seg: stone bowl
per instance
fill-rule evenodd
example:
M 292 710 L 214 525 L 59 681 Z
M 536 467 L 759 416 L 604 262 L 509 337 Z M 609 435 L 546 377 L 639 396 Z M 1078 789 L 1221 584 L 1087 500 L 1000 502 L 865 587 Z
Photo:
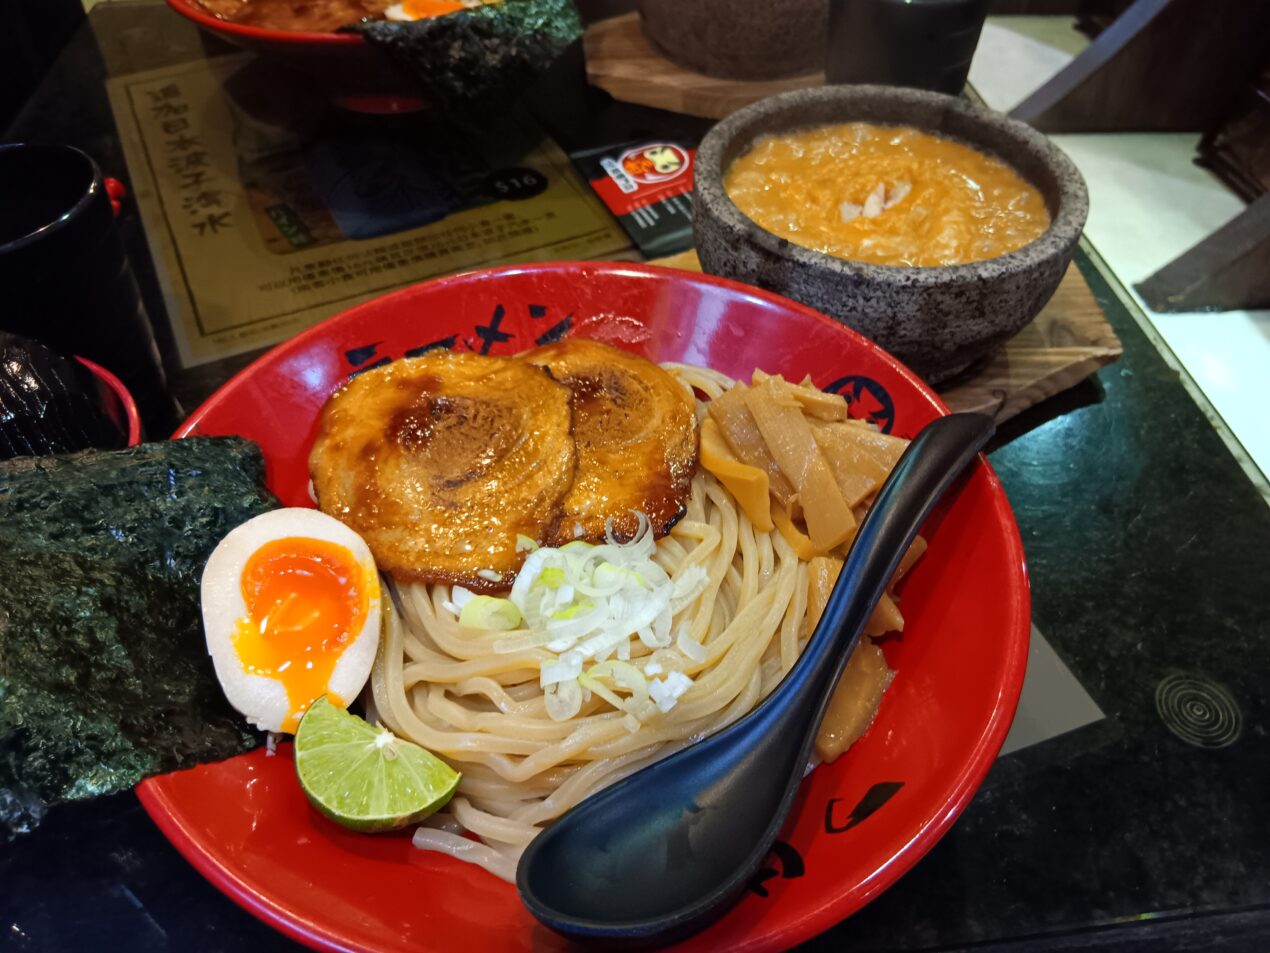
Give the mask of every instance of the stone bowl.
M 770 79 L 814 72 L 824 68 L 829 0 L 638 0 L 643 31 L 656 48 L 679 66 L 714 77 L 748 80 Z
M 826 86 L 776 95 L 744 107 L 717 124 L 703 139 L 695 158 L 695 242 L 703 270 L 790 297 L 828 315 L 871 338 L 931 383 L 941 383 L 962 375 L 988 357 L 1036 316 L 1053 294 L 1068 267 L 1087 216 L 1088 198 L 1084 182 L 1073 162 L 1044 136 L 1022 123 L 943 94 L 884 86 Z M 724 171 L 760 136 L 828 124 L 853 121 L 910 126 L 963 143 L 1004 160 L 1041 192 L 1052 218 L 1051 226 L 1042 236 L 1018 250 L 988 260 L 946 267 L 885 266 L 847 260 L 801 247 L 762 228 L 733 205 L 723 186 Z

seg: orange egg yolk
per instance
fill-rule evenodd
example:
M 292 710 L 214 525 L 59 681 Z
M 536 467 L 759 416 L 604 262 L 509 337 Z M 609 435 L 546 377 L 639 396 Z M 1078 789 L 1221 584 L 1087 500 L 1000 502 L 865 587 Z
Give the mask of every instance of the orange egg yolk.
M 413 19 L 423 19 L 443 15 L 464 9 L 464 4 L 453 0 L 403 0 L 402 6 L 405 13 Z
M 294 732 L 304 711 L 317 698 L 326 693 L 331 703 L 343 707 L 347 702 L 328 691 L 330 679 L 338 659 L 359 633 L 367 616 L 369 600 L 364 571 L 348 547 L 318 539 L 291 537 L 269 541 L 254 552 L 247 561 L 241 579 L 241 592 L 247 608 L 247 616 L 238 622 L 233 640 L 234 648 L 247 673 L 278 679 L 286 690 L 291 713 L 282 726 L 285 731 Z

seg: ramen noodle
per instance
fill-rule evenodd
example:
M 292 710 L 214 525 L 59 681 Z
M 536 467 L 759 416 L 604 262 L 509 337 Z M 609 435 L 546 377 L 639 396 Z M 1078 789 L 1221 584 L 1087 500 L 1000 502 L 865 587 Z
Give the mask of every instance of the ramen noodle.
M 673 628 L 682 633 L 677 644 L 698 650 L 650 649 L 635 642 L 628 658 L 647 674 L 676 672 L 689 686 L 672 706 L 642 721 L 593 694 L 572 717 L 557 721 L 539 679 L 552 656 L 540 644 L 520 644 L 508 634 L 461 627 L 453 603 L 457 590 L 441 584 L 395 583 L 379 655 L 372 673 L 368 717 L 441 756 L 463 773 L 459 790 L 446 809 L 417 830 L 414 844 L 482 865 L 504 879 L 513 880 L 518 855 L 542 827 L 594 792 L 738 720 L 772 691 L 797 660 L 824 603 L 853 532 L 817 529 L 836 541 L 834 551 L 801 558 L 797 547 L 811 545 L 803 513 L 771 503 L 789 525 L 784 531 L 769 519 L 761 530 L 738 499 L 708 468 L 713 465 L 733 481 L 749 467 L 725 447 L 694 476 L 685 514 L 656 545 L 652 559 L 671 580 L 699 579 L 689 600 L 674 610 Z M 817 751 L 830 760 L 866 729 L 890 677 L 880 650 L 866 638 L 843 681 L 861 701 L 838 705 L 839 723 L 823 730 Z M 685 385 L 714 400 L 733 387 L 733 381 L 710 370 L 664 364 Z M 755 386 L 807 391 L 808 411 L 845 415 L 845 403 L 837 396 L 817 407 L 815 392 L 756 374 Z M 877 634 L 903 625 L 889 597 L 866 631 Z M 904 445 L 861 423 L 838 420 L 837 424 Z M 847 509 L 852 525 L 863 514 L 863 497 Z M 697 401 L 698 419 L 707 418 L 709 402 Z M 921 552 L 916 546 L 903 569 Z

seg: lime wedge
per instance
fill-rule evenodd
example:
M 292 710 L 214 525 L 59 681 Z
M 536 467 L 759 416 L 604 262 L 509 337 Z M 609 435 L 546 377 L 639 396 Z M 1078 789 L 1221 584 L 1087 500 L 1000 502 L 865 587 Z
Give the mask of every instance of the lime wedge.
M 430 752 L 329 703 L 324 695 L 313 703 L 303 717 L 295 735 L 294 754 L 299 782 L 312 805 L 327 817 L 354 830 L 369 832 L 392 830 L 424 819 L 448 802 L 458 786 L 460 775 Z

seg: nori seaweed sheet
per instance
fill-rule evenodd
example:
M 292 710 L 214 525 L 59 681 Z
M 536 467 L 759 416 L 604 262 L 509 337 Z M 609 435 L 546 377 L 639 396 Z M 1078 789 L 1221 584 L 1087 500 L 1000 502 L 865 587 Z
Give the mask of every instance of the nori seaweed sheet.
M 348 27 L 382 50 L 417 81 L 431 106 L 451 119 L 477 126 L 485 118 L 504 114 L 560 54 L 583 34 L 581 19 L 571 0 L 505 0 L 475 8 L 413 22 L 367 21 Z
M 257 446 L 240 438 L 189 438 L 116 451 L 90 451 L 54 457 L 22 458 L 0 463 L 0 842 L 33 828 L 52 803 L 127 789 L 148 775 L 222 759 L 255 747 L 259 738 L 225 700 L 206 651 L 199 604 L 200 573 L 212 549 L 236 525 L 279 504 L 264 488 L 264 463 Z

